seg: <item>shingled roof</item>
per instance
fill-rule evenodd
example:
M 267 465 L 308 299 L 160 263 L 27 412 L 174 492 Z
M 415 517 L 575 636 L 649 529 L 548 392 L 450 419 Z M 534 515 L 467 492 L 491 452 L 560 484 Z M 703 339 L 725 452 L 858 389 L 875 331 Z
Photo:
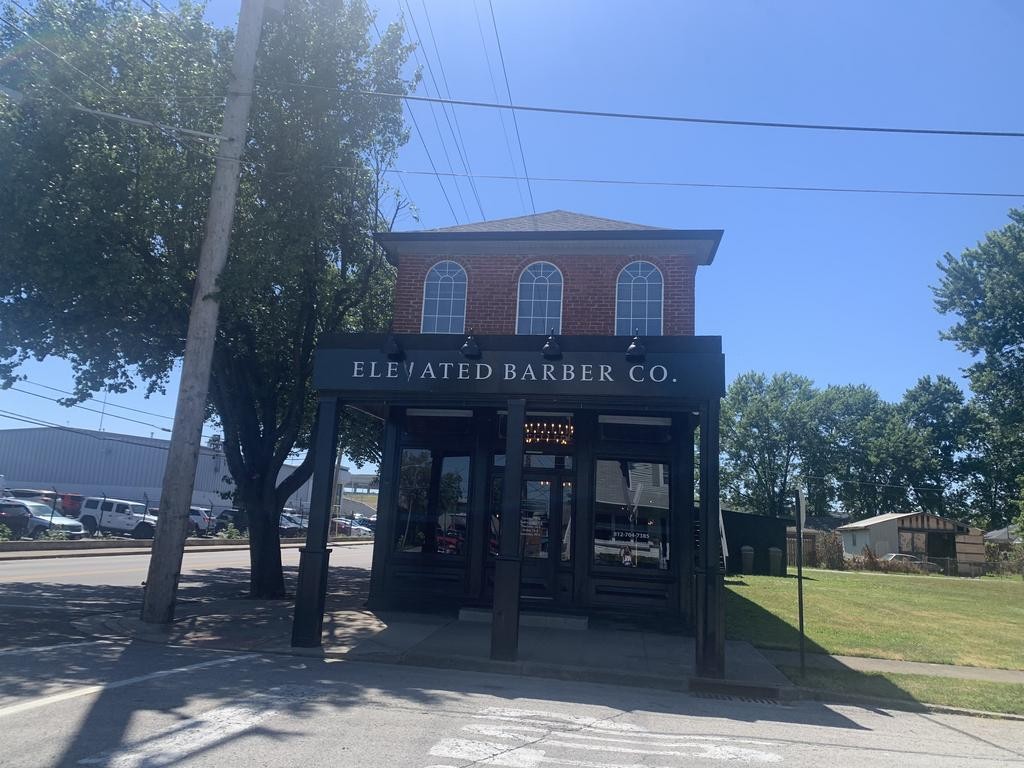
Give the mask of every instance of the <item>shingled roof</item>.
M 663 228 L 593 216 L 562 210 L 554 210 L 536 214 L 426 230 L 430 232 L 447 233 L 470 232 L 480 233 L 487 232 L 507 233 L 524 232 L 534 232 L 607 231 L 659 230 Z

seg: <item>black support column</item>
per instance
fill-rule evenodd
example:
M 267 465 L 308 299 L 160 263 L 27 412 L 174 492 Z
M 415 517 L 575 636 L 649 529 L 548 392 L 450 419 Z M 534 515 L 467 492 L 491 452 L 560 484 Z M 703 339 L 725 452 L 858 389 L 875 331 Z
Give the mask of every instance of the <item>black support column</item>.
M 326 396 L 319 399 L 315 439 L 315 458 L 309 522 L 306 545 L 300 549 L 300 559 L 291 645 L 295 647 L 320 647 L 322 640 L 323 617 L 327 585 L 329 555 L 331 550 L 327 547 L 333 494 L 334 470 L 338 444 L 338 423 L 341 407 L 339 398 Z
M 520 548 L 521 498 L 524 452 L 525 400 L 509 400 L 506 427 L 506 446 L 505 471 L 499 537 L 499 551 L 495 565 L 491 647 L 491 659 L 513 661 L 517 659 L 518 643 L 521 561 Z
M 695 575 L 696 609 L 696 657 L 695 662 L 696 674 L 703 677 L 722 678 L 725 671 L 724 644 L 724 616 L 723 577 L 720 561 L 719 497 L 720 493 L 719 464 L 719 426 L 720 402 L 716 399 L 705 403 L 700 415 L 700 551 Z

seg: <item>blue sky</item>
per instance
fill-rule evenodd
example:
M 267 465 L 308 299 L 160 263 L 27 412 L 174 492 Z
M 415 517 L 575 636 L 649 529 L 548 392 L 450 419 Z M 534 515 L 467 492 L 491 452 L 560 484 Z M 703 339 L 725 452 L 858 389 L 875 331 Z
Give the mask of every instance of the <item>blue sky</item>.
M 1024 5 L 1014 0 L 955 2 L 650 2 L 493 0 L 513 99 L 520 104 L 748 120 L 990 130 L 1022 130 L 1019 51 Z M 1006 213 L 1019 199 L 928 197 L 569 184 L 533 181 L 536 211 L 558 208 L 672 228 L 722 228 L 726 232 L 715 262 L 697 274 L 697 333 L 723 336 L 729 379 L 744 371 L 795 371 L 821 384 L 867 383 L 893 401 L 925 374 L 959 376 L 969 359 L 938 335 L 950 321 L 934 311 L 930 286 L 938 280 L 937 260 L 947 251 L 958 253 L 1006 222 Z M 528 171 L 533 176 L 778 185 L 858 187 L 1024 193 L 1024 139 L 931 137 L 672 124 L 519 113 L 518 120 Z M 410 7 L 424 44 L 417 54 L 441 80 L 440 57 L 452 97 L 494 102 L 484 46 L 501 100 L 506 98 L 487 0 L 475 0 L 484 28 L 482 41 L 472 0 L 376 0 L 381 27 Z M 456 112 L 470 165 L 476 174 L 522 175 L 510 114 L 504 132 L 498 111 L 459 107 Z M 461 181 L 466 213 L 451 180 L 444 181 L 456 211 L 454 219 L 434 177 L 413 175 L 402 177 L 420 217 L 401 219 L 399 229 L 427 228 L 481 219 L 469 188 Z M 15 392 L 0 393 L 0 409 L 95 429 L 100 416 Z M 463 170 L 441 109 L 415 103 L 412 108 L 438 170 L 448 171 L 441 134 L 456 173 Z M 526 190 L 513 182 L 480 180 L 477 185 L 487 219 L 521 215 L 530 211 Z M 70 389 L 70 369 L 58 360 L 25 367 L 31 381 Z M 430 171 L 424 145 L 414 133 L 395 166 L 406 171 Z M 172 416 L 172 397 L 111 396 L 108 401 Z M 207 14 L 217 24 L 234 24 L 238 0 L 213 0 Z M 106 418 L 105 429 L 147 435 L 158 429 Z M 106 411 L 169 426 L 167 419 L 123 412 Z M 436 94 L 427 69 L 419 94 Z M 0 428 L 20 426 L 0 416 Z

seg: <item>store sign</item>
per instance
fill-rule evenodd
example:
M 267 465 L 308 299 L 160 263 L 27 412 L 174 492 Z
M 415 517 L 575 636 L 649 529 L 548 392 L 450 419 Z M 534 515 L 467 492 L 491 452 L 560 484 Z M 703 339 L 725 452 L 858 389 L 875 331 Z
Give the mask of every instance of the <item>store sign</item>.
M 546 360 L 540 352 L 507 351 L 485 351 L 477 359 L 467 359 L 456 350 L 407 350 L 396 360 L 377 349 L 347 349 L 329 348 L 318 351 L 314 378 L 317 389 L 354 393 L 408 393 L 532 395 L 571 395 L 669 397 L 719 397 L 724 391 L 724 362 L 721 354 L 647 354 L 643 360 L 627 360 L 622 351 L 615 354 L 587 351 L 565 354 L 556 360 Z

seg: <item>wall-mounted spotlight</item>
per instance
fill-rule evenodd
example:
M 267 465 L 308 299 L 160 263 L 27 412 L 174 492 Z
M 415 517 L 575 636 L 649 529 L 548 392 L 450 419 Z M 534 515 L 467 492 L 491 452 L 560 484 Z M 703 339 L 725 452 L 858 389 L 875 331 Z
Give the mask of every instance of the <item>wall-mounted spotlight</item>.
M 472 333 L 470 333 L 461 347 L 460 350 L 463 356 L 470 359 L 477 359 L 481 357 L 481 350 Z
M 646 349 L 640 340 L 637 328 L 637 335 L 634 336 L 626 350 L 626 357 L 629 362 L 640 362 L 644 360 L 646 353 Z
M 394 335 L 390 335 L 386 343 L 383 351 L 390 360 L 400 360 L 404 358 L 404 351 L 398 342 Z
M 560 346 L 557 341 L 554 334 L 554 330 L 552 327 L 551 332 L 541 350 L 545 359 L 560 359 L 562 356 L 562 352 Z

